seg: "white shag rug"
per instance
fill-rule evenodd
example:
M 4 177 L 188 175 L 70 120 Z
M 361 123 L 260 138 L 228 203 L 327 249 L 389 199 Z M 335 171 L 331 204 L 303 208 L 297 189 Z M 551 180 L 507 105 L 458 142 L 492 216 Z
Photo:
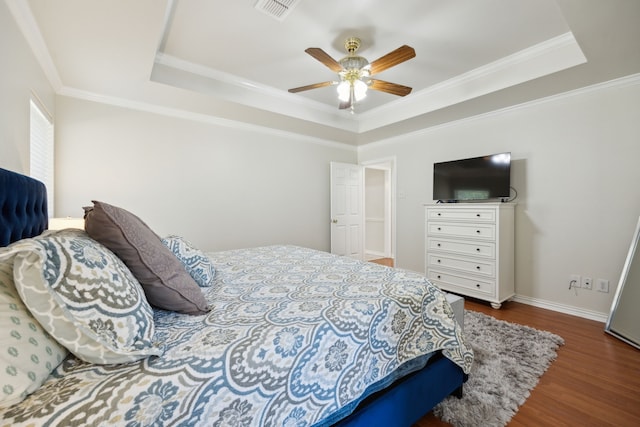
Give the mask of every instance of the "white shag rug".
M 463 398 L 449 397 L 434 408 L 434 415 L 456 427 L 501 427 L 506 425 L 525 401 L 541 376 L 557 356 L 556 351 L 564 342 L 563 338 L 549 332 L 496 319 L 482 313 L 465 310 L 464 324 L 465 336 L 474 350 L 475 360 L 468 380 L 463 387 Z

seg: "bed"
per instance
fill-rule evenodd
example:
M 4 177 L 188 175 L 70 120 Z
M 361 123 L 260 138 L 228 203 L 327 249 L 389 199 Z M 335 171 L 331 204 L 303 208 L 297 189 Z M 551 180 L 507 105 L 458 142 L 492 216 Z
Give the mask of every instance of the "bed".
M 193 426 L 410 426 L 448 395 L 460 395 L 474 357 L 443 293 L 421 275 L 296 246 L 282 245 L 232 250 L 204 254 L 179 236 L 157 237 L 138 217 L 122 209 L 97 201 L 87 209 L 86 230 L 47 231 L 45 185 L 19 174 L 0 169 L 1 238 L 0 243 L 0 339 L 8 350 L 0 356 L 1 374 L 0 426 L 71 426 L 75 425 L 148 426 L 176 425 Z M 114 243 L 107 230 L 110 220 L 133 223 L 135 232 L 122 226 L 118 230 L 127 250 Z M 143 270 L 156 261 L 153 279 Z

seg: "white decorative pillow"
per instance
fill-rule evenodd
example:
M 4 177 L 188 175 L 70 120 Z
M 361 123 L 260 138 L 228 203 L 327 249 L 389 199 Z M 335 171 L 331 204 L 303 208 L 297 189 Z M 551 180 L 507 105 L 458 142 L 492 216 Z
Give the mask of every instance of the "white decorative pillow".
M 0 406 L 9 406 L 20 402 L 28 395 L 38 389 L 50 374 L 62 361 L 68 352 L 48 335 L 33 317 L 21 300 L 14 286 L 13 273 L 13 254 L 5 250 L 0 255 Z
M 26 306 L 47 332 L 79 358 L 88 362 L 99 364 L 126 363 L 163 353 L 153 341 L 154 331 L 153 312 L 144 295 L 142 288 L 121 260 L 106 248 L 89 237 L 84 231 L 67 229 L 24 240 L 14 260 L 14 279 L 16 288 Z
M 200 287 L 207 287 L 213 284 L 215 273 L 215 269 L 209 257 L 203 252 L 193 246 L 190 242 L 179 236 L 171 235 L 163 238 L 162 243 L 170 249 L 173 254 L 177 257 L 184 266 L 186 270 L 194 280 Z

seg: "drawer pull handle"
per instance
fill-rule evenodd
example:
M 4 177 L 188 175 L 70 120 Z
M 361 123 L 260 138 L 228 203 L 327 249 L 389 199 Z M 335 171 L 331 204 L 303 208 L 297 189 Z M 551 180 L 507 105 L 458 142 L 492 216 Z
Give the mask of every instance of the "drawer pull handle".
M 441 263 L 441 260 L 439 259 L 438 258 L 437 263 Z
M 480 230 L 476 230 L 476 233 L 480 234 L 482 232 Z
M 479 288 L 482 286 L 480 284 L 476 284 L 476 287 Z
M 478 213 L 478 214 L 475 215 L 478 217 L 482 216 Z
M 437 216 L 441 216 L 441 213 L 437 213 Z
M 479 252 L 482 250 L 480 248 L 476 248 L 476 251 Z
M 437 247 L 441 247 L 441 244 L 439 243 L 438 242 Z
M 441 231 L 441 227 L 438 227 L 437 230 L 440 231 Z
M 437 279 L 440 279 L 442 277 L 439 275 L 437 275 Z
M 479 270 L 482 268 L 480 266 L 476 266 L 476 269 Z

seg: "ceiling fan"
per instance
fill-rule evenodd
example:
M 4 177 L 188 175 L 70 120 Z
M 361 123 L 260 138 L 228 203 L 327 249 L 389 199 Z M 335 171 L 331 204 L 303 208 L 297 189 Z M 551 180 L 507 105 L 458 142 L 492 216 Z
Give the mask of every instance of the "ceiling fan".
M 338 95 L 340 101 L 339 108 L 344 109 L 350 108 L 353 113 L 354 104 L 365 97 L 368 88 L 400 96 L 407 96 L 413 88 L 372 78 L 371 77 L 385 70 L 408 60 L 416 56 L 415 51 L 412 47 L 405 45 L 371 62 L 356 54 L 362 40 L 356 37 L 351 37 L 346 40 L 344 45 L 348 55 L 338 61 L 334 59 L 320 48 L 309 48 L 304 51 L 338 74 L 340 81 L 328 81 L 289 89 L 290 94 L 308 90 L 337 85 Z

